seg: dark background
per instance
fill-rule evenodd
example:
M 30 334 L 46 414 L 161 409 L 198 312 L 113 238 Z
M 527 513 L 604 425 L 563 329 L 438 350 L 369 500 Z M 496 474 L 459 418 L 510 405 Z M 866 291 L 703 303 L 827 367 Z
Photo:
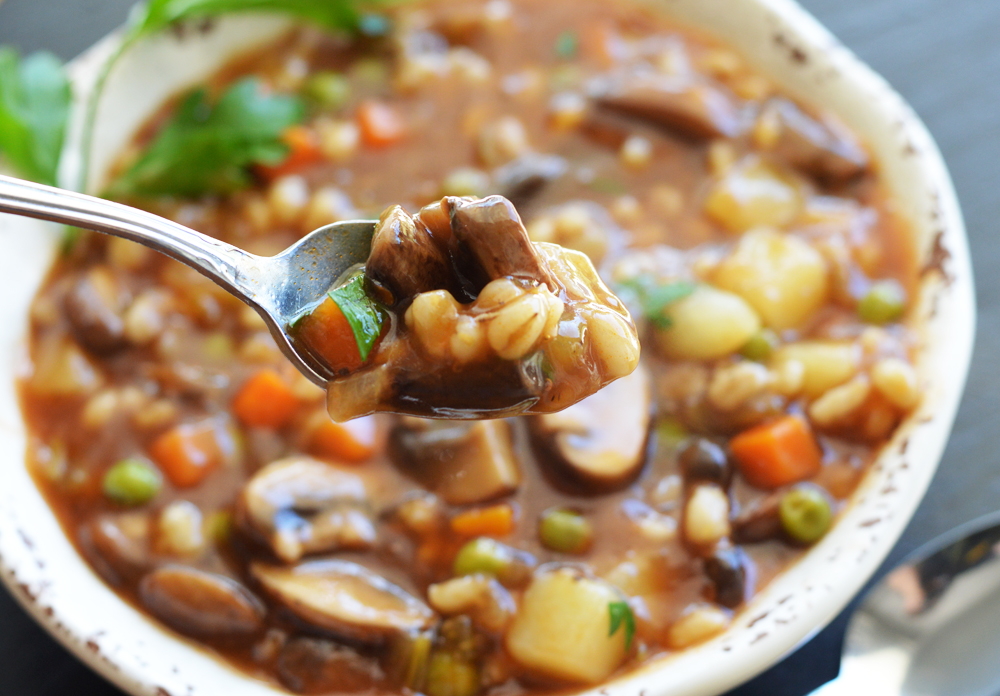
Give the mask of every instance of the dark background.
M 994 241 L 994 226 L 1000 207 L 1000 0 L 799 0 L 833 32 L 901 92 L 927 124 L 941 148 L 953 176 L 967 222 L 977 281 L 979 317 L 976 351 L 966 392 L 944 460 L 927 496 L 886 565 L 890 566 L 922 543 L 956 525 L 1000 507 L 1000 471 L 995 455 L 999 442 L 994 412 L 1000 401 L 992 391 L 1000 386 L 1000 247 Z M 122 696 L 119 692 L 69 655 L 27 616 L 4 591 L 0 589 L 0 693 L 9 696 Z M 0 0 L 0 44 L 12 44 L 25 52 L 45 48 L 69 60 L 125 19 L 131 0 Z M 801 696 L 836 675 L 846 614 L 781 663 L 727 696 Z

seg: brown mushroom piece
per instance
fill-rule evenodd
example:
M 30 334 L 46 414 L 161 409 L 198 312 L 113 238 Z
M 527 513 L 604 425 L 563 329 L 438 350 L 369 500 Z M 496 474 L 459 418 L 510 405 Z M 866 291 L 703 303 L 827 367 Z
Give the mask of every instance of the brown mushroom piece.
M 734 542 L 742 544 L 758 543 L 769 540 L 781 538 L 784 533 L 780 518 L 780 501 L 785 491 L 779 491 L 770 494 L 766 497 L 754 500 L 740 511 L 732 522 L 732 537 Z
M 151 548 L 151 520 L 146 512 L 131 512 L 116 515 L 109 514 L 96 517 L 81 528 L 80 542 L 83 552 L 107 581 L 115 585 L 134 580 L 150 569 L 153 564 Z
M 79 277 L 64 298 L 65 313 L 80 344 L 89 351 L 96 354 L 105 354 L 110 353 L 124 346 L 125 342 L 124 332 L 125 326 L 122 314 L 125 304 L 123 295 L 114 277 L 107 270 L 96 267 Z
M 824 123 L 807 114 L 794 103 L 786 99 L 773 99 L 765 106 L 760 118 L 764 121 L 772 119 L 777 128 L 777 137 L 771 148 L 778 158 L 787 161 L 800 170 L 825 182 L 840 183 L 862 175 L 870 163 L 868 155 L 854 137 L 843 128 L 831 123 Z
M 386 677 L 377 660 L 362 654 L 352 648 L 325 639 L 301 637 L 291 640 L 281 650 L 275 666 L 278 677 L 282 684 L 294 692 L 305 694 L 352 693 L 372 690 L 372 686 L 383 683 Z
M 632 374 L 611 384 L 595 394 L 558 413 L 539 416 L 529 422 L 537 447 L 550 456 L 543 460 L 555 466 L 556 479 L 568 478 L 572 486 L 596 492 L 605 492 L 623 487 L 636 478 L 644 465 L 651 419 L 651 378 L 645 367 L 641 364 Z
M 304 456 L 296 456 L 277 461 L 258 471 L 243 488 L 237 503 L 236 515 L 239 525 L 249 536 L 267 544 L 278 558 L 290 564 L 297 561 L 307 554 L 345 549 L 368 549 L 375 541 L 377 536 L 364 483 L 360 477 L 337 466 Z
M 189 636 L 219 640 L 246 640 L 261 631 L 266 610 L 259 599 L 240 583 L 220 575 L 182 566 L 161 567 L 143 577 L 138 586 L 140 602 L 150 613 L 179 632 Z
M 390 453 L 397 466 L 424 486 L 451 505 L 463 505 L 483 502 L 513 493 L 520 484 L 521 476 L 519 463 L 514 451 L 509 424 L 503 421 L 460 422 L 456 421 L 424 421 L 409 419 L 394 430 L 390 437 Z
M 662 127 L 679 136 L 699 140 L 720 137 L 734 137 L 741 131 L 743 120 L 741 109 L 735 99 L 722 89 L 686 76 L 666 76 L 649 72 L 633 72 L 608 81 L 595 90 L 596 102 L 599 108 L 632 116 Z
M 435 621 L 435 614 L 427 605 L 403 589 L 361 565 L 345 560 L 310 561 L 290 568 L 256 562 L 251 565 L 251 574 L 275 601 L 280 603 L 299 619 L 311 625 L 349 639 L 367 643 L 380 643 L 393 635 L 425 629 Z
M 386 289 L 391 295 L 386 304 L 394 304 L 420 293 L 447 286 L 451 275 L 448 258 L 442 246 L 425 224 L 409 215 L 398 205 L 388 209 L 382 214 L 373 237 L 370 255 L 366 263 L 366 275 L 373 283 Z
M 568 170 L 568 163 L 564 158 L 554 155 L 545 155 L 533 153 L 528 153 L 497 169 L 493 173 L 494 189 L 513 204 L 515 208 L 522 209 L 547 185 L 561 178 Z

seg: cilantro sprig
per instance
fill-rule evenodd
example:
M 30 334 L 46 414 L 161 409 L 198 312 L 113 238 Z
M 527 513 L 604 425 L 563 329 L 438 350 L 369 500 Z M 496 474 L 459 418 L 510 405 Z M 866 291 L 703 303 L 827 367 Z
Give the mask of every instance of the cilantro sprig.
M 613 636 L 620 628 L 624 627 L 625 647 L 626 651 L 630 649 L 636 630 L 636 624 L 635 617 L 629 604 L 626 601 L 610 602 L 608 606 L 609 612 L 610 624 L 609 637 Z
M 11 48 L 0 48 L 0 157 L 23 177 L 51 185 L 56 183 L 60 157 L 63 146 L 71 97 L 69 82 L 59 58 L 47 53 L 38 53 L 22 58 Z
M 692 294 L 696 288 L 695 283 L 688 281 L 680 281 L 660 282 L 648 275 L 641 275 L 619 283 L 621 289 L 633 295 L 644 316 L 658 329 L 668 329 L 671 325 L 671 319 L 666 313 L 666 309 L 672 304 Z
M 386 316 L 380 306 L 368 296 L 365 290 L 365 275 L 359 272 L 353 276 L 345 283 L 327 293 L 342 312 L 353 332 L 362 362 L 366 361 L 380 335 Z
M 141 156 L 112 185 L 108 193 L 115 196 L 130 195 L 148 196 L 163 195 L 188 196 L 229 193 L 251 184 L 251 165 L 276 165 L 287 156 L 288 148 L 280 138 L 288 127 L 302 121 L 305 108 L 297 97 L 267 94 L 255 78 L 246 78 L 232 85 L 213 104 L 203 88 L 191 93 Z

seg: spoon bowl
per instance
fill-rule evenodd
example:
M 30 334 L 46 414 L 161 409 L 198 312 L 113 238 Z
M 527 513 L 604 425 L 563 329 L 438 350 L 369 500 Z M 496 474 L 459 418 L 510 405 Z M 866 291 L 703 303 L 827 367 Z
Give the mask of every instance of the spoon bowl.
M 128 206 L 90 196 L 0 175 L 0 212 L 57 222 L 125 238 L 152 248 L 195 269 L 253 308 L 261 315 L 282 352 L 302 373 L 322 388 L 335 377 L 327 367 L 296 347 L 288 333 L 288 327 L 303 309 L 318 302 L 345 272 L 368 259 L 376 221 L 343 221 L 319 228 L 273 257 L 258 256 L 190 229 L 168 219 Z

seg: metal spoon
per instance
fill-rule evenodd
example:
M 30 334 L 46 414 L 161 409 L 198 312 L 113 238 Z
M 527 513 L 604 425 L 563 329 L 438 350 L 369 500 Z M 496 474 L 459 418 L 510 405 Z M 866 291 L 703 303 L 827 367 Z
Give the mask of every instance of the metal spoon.
M 996 696 L 1000 691 L 1000 512 L 972 521 L 923 545 L 870 590 L 851 618 L 846 631 L 840 677 L 814 691 L 810 696 L 858 696 L 862 694 L 921 696 Z
M 0 175 L 0 211 L 76 226 L 132 240 L 161 252 L 197 270 L 252 307 L 261 315 L 281 350 L 301 372 L 318 385 L 324 387 L 334 377 L 323 364 L 295 348 L 287 331 L 288 324 L 304 308 L 318 301 L 344 272 L 367 259 L 376 221 L 345 221 L 319 228 L 274 257 L 257 256 L 156 215 L 124 205 L 81 194 Z

